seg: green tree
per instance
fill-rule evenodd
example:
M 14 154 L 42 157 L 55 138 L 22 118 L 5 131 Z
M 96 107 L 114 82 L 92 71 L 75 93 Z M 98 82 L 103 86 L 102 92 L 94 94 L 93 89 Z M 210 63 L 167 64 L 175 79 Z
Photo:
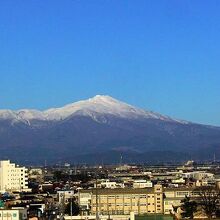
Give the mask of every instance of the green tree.
M 216 216 L 217 212 L 219 212 L 220 202 L 220 191 L 217 187 L 209 186 L 204 186 L 206 187 L 201 187 L 197 189 L 197 191 L 199 195 L 199 200 L 198 204 L 200 205 L 202 209 L 209 219 L 211 219 Z
M 196 201 L 192 201 L 189 197 L 187 197 L 181 202 L 183 202 L 182 207 L 183 212 L 182 215 L 183 218 L 188 218 L 193 219 L 194 215 L 194 214 L 197 210 L 197 205 Z
M 69 199 L 68 204 L 66 206 L 65 210 L 65 214 L 71 215 L 72 214 L 74 216 L 78 215 L 80 213 L 80 209 L 78 204 L 77 203 L 75 198 L 71 198 L 73 199 Z M 71 208 L 72 206 L 72 210 Z

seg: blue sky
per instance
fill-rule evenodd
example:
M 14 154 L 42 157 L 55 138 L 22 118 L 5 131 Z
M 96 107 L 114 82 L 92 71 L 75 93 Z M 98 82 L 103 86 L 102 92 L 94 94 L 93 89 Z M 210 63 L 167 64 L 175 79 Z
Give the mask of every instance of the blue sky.
M 75 101 L 88 98 L 98 94 L 107 94 L 134 105 L 179 118 L 207 124 L 220 125 L 220 0 L 209 1 L 205 0 L 137 0 L 83 0 L 45 0 L 8 0 L 0 2 L 0 109 L 6 109 L 33 108 L 44 109 L 63 105 Z

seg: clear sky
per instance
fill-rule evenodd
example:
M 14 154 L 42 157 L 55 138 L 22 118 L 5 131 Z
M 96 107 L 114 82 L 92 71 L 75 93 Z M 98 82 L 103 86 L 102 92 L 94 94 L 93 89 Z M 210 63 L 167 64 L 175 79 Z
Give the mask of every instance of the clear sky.
M 55 107 L 91 97 L 97 94 L 107 94 L 131 104 L 178 118 L 215 125 L 220 125 L 220 0 L 190 0 L 6 0 L 0 2 L 0 109 L 11 108 L 9 109 L 30 108 L 45 109 L 49 107 Z

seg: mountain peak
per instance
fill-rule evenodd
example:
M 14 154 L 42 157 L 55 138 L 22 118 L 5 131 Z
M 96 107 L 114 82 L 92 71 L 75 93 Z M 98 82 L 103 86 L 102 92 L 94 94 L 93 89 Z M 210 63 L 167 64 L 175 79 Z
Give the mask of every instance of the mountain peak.
M 89 101 L 102 102 L 111 102 L 109 103 L 120 102 L 118 100 L 110 96 L 106 95 L 98 95 L 94 96 L 94 97 L 89 99 Z
M 149 111 L 144 110 L 133 106 L 126 103 L 118 100 L 107 95 L 97 95 L 88 99 L 72 103 L 59 108 L 52 108 L 45 111 L 42 111 L 26 109 L 15 111 L 7 110 L 9 111 L 0 111 L 0 118 L 9 118 L 16 119 L 16 121 L 24 121 L 29 123 L 30 125 L 32 120 L 56 120 L 56 121 L 65 119 L 69 117 L 73 117 L 75 115 L 81 115 L 90 117 L 96 120 L 97 116 L 100 115 L 102 116 L 109 115 L 116 117 L 131 119 L 143 118 L 152 119 L 156 119 L 168 121 L 174 121 L 182 123 L 184 122 L 182 121 L 175 120 L 163 115 Z
M 134 107 L 118 100 L 111 97 L 107 95 L 97 95 L 92 98 L 91 98 L 73 103 L 60 108 L 56 108 L 50 109 L 44 112 L 47 114 L 50 119 L 65 118 L 76 113 L 83 112 L 84 115 L 87 114 L 90 116 L 95 113 L 98 114 L 108 114 L 123 117 L 132 117 L 133 114 L 137 118 L 137 114 L 142 116 L 146 112 L 142 110 Z
M 97 114 L 106 115 L 110 115 L 122 118 L 128 118 L 132 119 L 139 118 L 148 118 L 164 120 L 172 121 L 172 119 L 166 116 L 161 115 L 150 111 L 146 111 L 142 109 L 135 107 L 124 102 L 118 100 L 107 95 L 97 95 L 93 97 L 86 100 L 79 101 L 65 106 L 60 108 L 56 108 L 50 109 L 44 112 L 46 114 L 48 119 L 53 120 L 58 120 L 66 118 L 70 116 L 74 116 L 75 114 L 80 115 L 78 114 L 86 115 L 95 119 Z

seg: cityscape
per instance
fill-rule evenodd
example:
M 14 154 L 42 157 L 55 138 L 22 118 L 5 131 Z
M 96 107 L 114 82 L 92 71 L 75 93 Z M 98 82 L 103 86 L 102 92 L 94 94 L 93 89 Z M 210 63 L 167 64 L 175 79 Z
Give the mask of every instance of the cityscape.
M 3 218 L 16 219 L 16 217 L 22 219 L 95 219 L 168 219 L 197 218 L 204 219 L 218 213 L 218 207 L 220 180 L 220 163 L 217 161 L 212 161 L 205 163 L 197 163 L 193 161 L 188 161 L 184 164 L 138 165 L 131 165 L 120 163 L 116 165 L 74 165 L 67 163 L 52 166 L 30 167 L 22 167 L 7 160 L 0 162 L 1 198 L 1 208 L 0 213 Z M 208 209 L 203 205 L 202 200 L 210 208 Z
M 149 220 L 220 219 L 220 69 L 219 61 L 220 41 L 220 0 L 207 1 L 203 0 L 168 0 L 62 0 L 1 0 L 0 5 L 0 220 Z

